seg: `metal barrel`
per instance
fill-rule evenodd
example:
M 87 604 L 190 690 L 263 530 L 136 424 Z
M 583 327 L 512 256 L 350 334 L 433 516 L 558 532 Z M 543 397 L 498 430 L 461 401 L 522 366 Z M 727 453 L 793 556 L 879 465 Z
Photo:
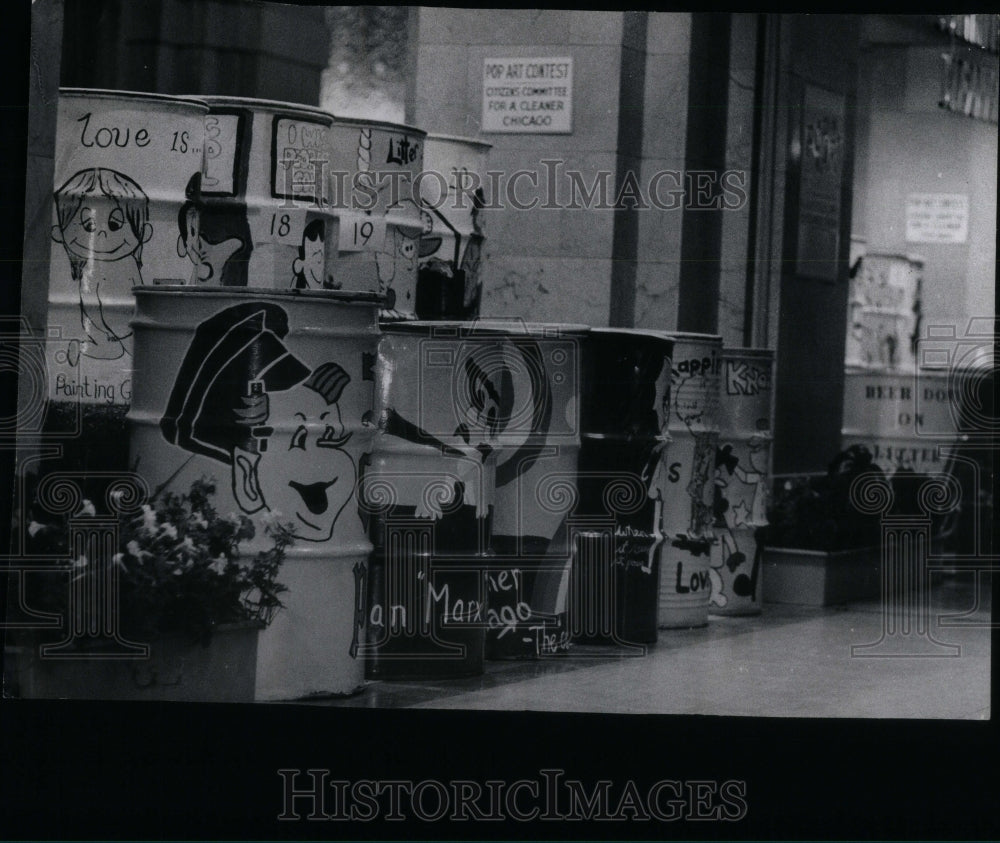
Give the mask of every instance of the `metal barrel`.
M 948 457 L 941 453 L 941 446 L 954 445 L 959 439 L 960 378 L 953 370 L 918 369 L 909 371 L 884 371 L 848 366 L 845 372 L 845 391 L 841 446 L 864 445 L 872 452 L 875 463 L 890 475 L 901 469 L 932 473 L 946 470 Z
M 848 366 L 886 368 L 913 368 L 916 362 L 916 351 L 921 319 L 921 279 L 924 261 L 918 256 L 870 252 L 865 253 L 850 280 L 847 337 L 845 347 L 845 362 Z
M 64 88 L 60 92 L 57 114 L 56 156 L 54 171 L 54 211 L 49 286 L 49 333 L 54 349 L 50 398 L 85 403 L 128 404 L 132 345 L 129 324 L 134 307 L 133 286 L 187 281 L 192 267 L 177 251 L 177 216 L 185 201 L 185 186 L 200 171 L 206 104 L 173 97 L 123 92 Z
M 567 523 L 578 498 L 576 479 L 580 444 L 579 389 L 580 345 L 589 328 L 582 325 L 537 324 L 494 319 L 477 321 L 480 328 L 501 330 L 503 340 L 497 354 L 486 361 L 485 377 L 493 389 L 486 393 L 495 396 L 496 502 L 491 545 L 493 553 L 489 578 L 489 628 L 487 632 L 487 658 L 530 658 L 565 653 L 570 645 L 568 606 L 571 553 Z
M 425 132 L 414 127 L 379 121 L 334 117 L 328 148 L 328 180 L 331 203 L 341 222 L 334 268 L 335 281 L 341 289 L 375 291 L 387 297 L 382 319 L 391 320 L 416 318 L 417 267 L 420 254 L 420 236 L 431 220 L 419 207 L 420 174 L 423 170 Z
M 581 385 L 581 444 L 578 479 L 580 502 L 570 523 L 574 551 L 571 626 L 577 639 L 598 643 L 638 644 L 655 643 L 657 636 L 660 558 L 663 540 L 662 511 L 670 490 L 666 475 L 668 463 L 672 340 L 657 332 L 620 329 L 592 329 L 584 340 Z
M 723 348 L 719 415 L 720 433 L 714 472 L 714 530 L 718 541 L 710 547 L 711 583 L 710 612 L 719 615 L 752 615 L 761 612 L 762 547 L 758 546 L 756 531 L 766 525 L 772 442 L 771 422 L 774 352 L 765 349 Z
M 497 357 L 499 334 L 478 329 L 474 323 L 405 321 L 386 325 L 379 347 L 376 390 L 379 431 L 361 489 L 370 536 L 374 546 L 368 591 L 366 656 L 369 679 L 419 679 L 476 675 L 482 672 L 487 611 L 486 568 L 494 503 L 496 406 L 486 374 L 490 360 Z
M 287 103 L 239 97 L 205 96 L 210 109 L 205 118 L 205 152 L 199 201 L 186 220 L 177 248 L 196 265 L 191 283 L 269 289 L 338 290 L 332 268 L 338 232 L 335 215 L 327 205 L 326 172 L 331 116 L 318 109 Z
M 166 286 L 137 289 L 135 387 L 129 418 L 131 462 L 152 490 L 187 491 L 192 481 L 205 476 L 216 478 L 218 512 L 249 515 L 257 529 L 248 554 L 267 546 L 266 530 L 275 522 L 292 527 L 296 537 L 277 578 L 290 589 L 282 597 L 283 608 L 260 636 L 256 668 L 257 700 L 290 699 L 319 694 L 349 694 L 363 684 L 363 662 L 356 656 L 362 640 L 364 586 L 371 547 L 358 507 L 357 478 L 373 438 L 372 410 L 379 298 L 367 293 L 251 290 L 215 287 Z
M 484 198 L 488 154 L 493 145 L 478 140 L 428 133 L 425 144 L 424 165 L 426 176 L 421 183 L 421 204 L 430 217 L 430 225 L 421 238 L 415 310 L 422 319 L 473 319 L 479 316 L 482 293 L 482 265 L 485 258 L 486 233 L 483 220 Z
M 710 547 L 715 538 L 712 529 L 714 493 L 713 478 L 719 432 L 717 419 L 720 383 L 722 337 L 714 335 L 668 332 L 674 342 L 671 379 L 671 410 L 668 428 L 671 442 L 666 473 L 671 492 L 664 500 L 663 529 L 666 538 L 661 554 L 659 628 L 691 627 L 707 624 L 710 593 Z

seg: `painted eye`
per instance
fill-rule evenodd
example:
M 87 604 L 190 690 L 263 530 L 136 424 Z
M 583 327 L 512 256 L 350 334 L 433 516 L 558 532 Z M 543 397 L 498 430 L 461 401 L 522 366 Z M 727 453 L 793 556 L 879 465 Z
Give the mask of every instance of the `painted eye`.
M 297 448 L 300 449 L 305 450 L 305 446 L 307 434 L 306 426 L 300 425 L 296 430 L 292 437 L 289 450 Z
M 108 226 L 109 230 L 113 232 L 121 229 L 124 224 L 124 214 L 118 209 L 114 210 L 109 217 Z
M 82 226 L 86 232 L 93 233 L 96 229 L 96 224 L 92 216 L 89 216 L 82 219 Z

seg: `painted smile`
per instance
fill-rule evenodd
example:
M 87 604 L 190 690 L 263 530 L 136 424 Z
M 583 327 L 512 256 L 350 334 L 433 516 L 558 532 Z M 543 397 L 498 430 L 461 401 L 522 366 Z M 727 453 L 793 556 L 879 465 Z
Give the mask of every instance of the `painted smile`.
M 328 482 L 319 482 L 308 484 L 302 484 L 292 480 L 287 484 L 297 492 L 302 499 L 310 513 L 314 515 L 321 515 L 326 512 L 329 505 L 327 490 L 336 483 L 339 476 Z
M 75 238 L 70 242 L 84 253 L 111 255 L 120 252 L 127 247 L 128 243 L 122 243 L 110 250 L 102 250 L 95 248 L 92 242 L 82 243 Z

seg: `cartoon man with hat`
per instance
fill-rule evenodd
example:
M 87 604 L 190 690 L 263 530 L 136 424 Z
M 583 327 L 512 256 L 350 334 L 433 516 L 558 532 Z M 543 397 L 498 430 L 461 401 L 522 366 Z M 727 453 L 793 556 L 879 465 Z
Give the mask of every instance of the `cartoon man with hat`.
M 290 352 L 282 341 L 289 331 L 287 313 L 275 303 L 249 302 L 226 308 L 200 324 L 177 374 L 160 428 L 168 442 L 231 467 L 233 493 L 238 504 L 248 515 L 265 509 L 295 524 L 297 537 L 316 542 L 330 540 L 340 515 L 355 492 L 356 464 L 344 448 L 352 434 L 345 430 L 338 402 L 351 377 L 338 363 L 326 362 L 312 370 Z

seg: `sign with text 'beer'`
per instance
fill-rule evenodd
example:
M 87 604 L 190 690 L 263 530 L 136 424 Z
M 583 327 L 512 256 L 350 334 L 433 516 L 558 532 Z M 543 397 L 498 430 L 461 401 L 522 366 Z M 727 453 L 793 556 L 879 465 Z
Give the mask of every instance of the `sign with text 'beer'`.
M 572 132 L 572 104 L 573 64 L 571 56 L 550 58 L 484 58 L 482 131 L 493 133 L 529 133 L 552 134 Z

